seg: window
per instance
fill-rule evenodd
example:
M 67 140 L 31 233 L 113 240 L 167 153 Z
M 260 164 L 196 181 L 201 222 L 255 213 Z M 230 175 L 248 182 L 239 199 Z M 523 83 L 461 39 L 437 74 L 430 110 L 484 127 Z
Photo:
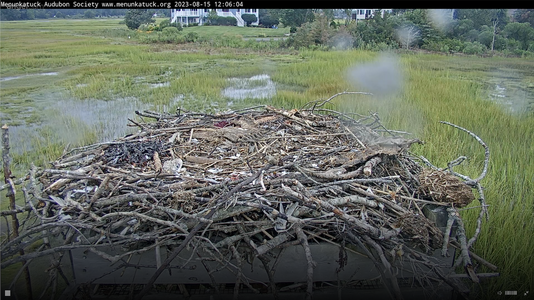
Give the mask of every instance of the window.
M 250 13 L 251 11 L 251 9 L 245 9 L 245 13 Z
M 228 12 L 231 10 L 227 9 L 222 9 L 222 12 Z
M 255 9 L 251 9 L 252 14 L 253 13 L 256 13 L 257 10 Z

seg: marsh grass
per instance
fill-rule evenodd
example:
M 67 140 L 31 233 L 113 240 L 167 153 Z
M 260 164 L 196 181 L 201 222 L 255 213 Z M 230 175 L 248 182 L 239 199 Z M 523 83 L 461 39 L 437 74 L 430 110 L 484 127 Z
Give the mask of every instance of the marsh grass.
M 14 166 L 18 176 L 23 175 L 31 162 L 42 166 L 61 155 L 66 142 L 58 142 L 58 134 L 77 135 L 76 145 L 94 143 L 104 131 L 100 125 L 82 123 L 79 118 L 63 117 L 54 109 L 43 111 L 50 118 L 57 118 L 64 130 L 59 132 L 53 127 L 41 124 L 39 116 L 32 111 L 41 95 L 62 91 L 62 101 L 111 102 L 123 99 L 122 105 L 149 105 L 161 110 L 173 111 L 178 107 L 196 111 L 214 112 L 229 109 L 228 101 L 220 92 L 229 85 L 229 78 L 244 78 L 267 73 L 277 86 L 277 94 L 271 99 L 243 99 L 232 108 L 263 104 L 269 104 L 288 109 L 301 107 L 309 101 L 324 99 L 345 90 L 365 91 L 365 87 L 355 87 L 347 78 L 347 70 L 352 66 L 374 61 L 380 54 L 364 51 L 298 51 L 232 48 L 243 43 L 241 37 L 247 37 L 249 29 L 210 27 L 192 27 L 184 29 L 184 33 L 195 32 L 209 42 L 185 45 L 163 44 L 139 44 L 136 40 L 141 33 L 126 30 L 115 20 L 55 20 L 48 22 L 2 22 L 0 77 L 25 75 L 43 72 L 58 72 L 58 76 L 47 76 L 47 83 L 34 78 L 27 82 L 2 82 L 0 116 L 9 120 L 22 119 L 19 123 L 34 124 L 28 130 L 33 131 L 26 150 L 14 155 Z M 530 237 L 534 229 L 534 146 L 534 116 L 533 112 L 513 115 L 488 99 L 484 84 L 489 71 L 500 68 L 511 68 L 522 73 L 527 86 L 534 86 L 534 60 L 513 58 L 499 58 L 458 57 L 422 54 L 405 54 L 399 57 L 404 74 L 404 88 L 393 95 L 379 96 L 347 95 L 336 98 L 327 104 L 328 108 L 363 114 L 378 112 L 387 128 L 409 131 L 426 143 L 412 147 L 413 154 L 423 155 L 440 167 L 461 155 L 466 155 L 469 160 L 454 169 L 473 178 L 479 174 L 483 160 L 483 148 L 465 133 L 438 123 L 442 120 L 462 126 L 479 135 L 491 148 L 491 160 L 487 177 L 483 181 L 491 218 L 483 223 L 481 235 L 474 247 L 475 252 L 499 267 L 500 277 L 489 279 L 479 287 L 479 298 L 492 299 L 499 290 L 534 291 L 534 240 Z M 478 210 L 462 210 L 469 236 L 473 233 Z M 279 36 L 283 31 L 268 31 L 262 34 Z M 157 88 L 150 88 L 150 83 L 169 83 Z M 476 271 L 489 272 L 483 266 Z M 224 34 L 225 38 L 219 41 L 215 38 Z

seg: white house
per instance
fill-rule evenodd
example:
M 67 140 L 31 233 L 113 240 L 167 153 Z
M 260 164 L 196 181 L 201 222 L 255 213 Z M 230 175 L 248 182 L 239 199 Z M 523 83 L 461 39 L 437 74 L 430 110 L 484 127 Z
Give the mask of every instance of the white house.
M 381 16 L 383 17 L 386 12 L 391 13 L 393 9 L 354 9 L 353 8 L 351 18 L 352 16 L 352 20 L 364 20 L 373 17 L 377 12 L 381 12 Z
M 183 25 L 188 25 L 192 23 L 196 23 L 199 25 L 203 25 L 207 20 L 209 13 L 212 9 L 171 9 L 171 23 L 179 22 Z M 244 20 L 240 17 L 244 14 L 252 14 L 256 16 L 257 21 L 250 24 L 251 25 L 259 25 L 259 9 L 215 9 L 218 16 L 229 17 L 234 17 L 237 21 L 237 26 L 241 27 L 246 25 Z

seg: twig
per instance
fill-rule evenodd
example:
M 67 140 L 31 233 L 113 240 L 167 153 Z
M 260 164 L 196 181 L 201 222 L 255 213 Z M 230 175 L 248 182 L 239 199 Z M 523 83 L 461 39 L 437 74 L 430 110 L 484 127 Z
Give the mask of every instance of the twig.
M 147 283 L 143 289 L 137 296 L 135 299 L 140 300 L 151 290 L 152 286 L 156 280 L 163 271 L 171 262 L 186 246 L 193 237 L 204 225 L 203 223 L 199 223 L 199 224 L 195 226 L 187 236 L 183 242 L 173 251 L 156 271 Z M 218 204 L 225 201 L 242 187 L 256 179 L 261 173 L 261 172 L 265 171 L 272 166 L 269 164 L 263 168 L 259 170 L 256 174 L 251 177 L 235 187 L 229 192 L 223 196 L 216 200 Z M 210 219 L 215 213 L 217 209 L 211 209 L 205 218 Z
M 462 220 L 458 212 L 454 209 L 450 212 L 454 218 L 458 225 L 457 235 L 460 243 L 461 255 L 459 256 L 462 258 L 458 260 L 456 264 L 463 262 L 464 268 L 469 275 L 470 279 L 474 282 L 479 284 L 479 279 L 476 274 L 473 267 L 469 253 L 466 238 L 465 232 L 465 228 Z
M 306 299 L 308 300 L 312 299 L 313 291 L 313 270 L 317 264 L 313 260 L 310 249 L 308 243 L 308 238 L 302 230 L 299 224 L 294 228 L 300 243 L 304 249 L 305 254 L 307 262 L 307 280 Z
M 489 147 L 486 145 L 482 139 L 472 132 L 464 128 L 454 124 L 444 121 L 440 121 L 440 123 L 445 124 L 464 131 L 466 132 L 478 141 L 484 148 L 485 152 L 485 156 L 483 169 L 481 173 L 476 179 L 472 179 L 471 181 L 476 182 L 478 182 L 482 180 L 486 175 L 488 168 L 489 161 L 490 155 Z

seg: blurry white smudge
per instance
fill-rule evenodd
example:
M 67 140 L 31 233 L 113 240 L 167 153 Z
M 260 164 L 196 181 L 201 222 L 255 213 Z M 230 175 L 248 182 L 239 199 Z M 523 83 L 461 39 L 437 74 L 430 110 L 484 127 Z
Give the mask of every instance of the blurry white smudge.
M 420 36 L 420 30 L 414 25 L 405 24 L 395 30 L 396 35 L 397 39 L 402 45 L 403 49 L 409 49 L 415 42 L 419 40 Z
M 442 32 L 444 32 L 448 30 L 452 24 L 453 20 L 453 13 L 452 15 L 453 10 L 449 9 L 429 9 L 427 12 L 427 17 L 434 27 Z
M 359 91 L 370 92 L 378 96 L 383 96 L 400 92 L 403 86 L 403 76 L 400 64 L 398 58 L 392 54 L 382 53 L 375 61 L 354 66 L 348 69 L 348 81 L 356 87 Z
M 265 74 L 261 74 L 247 78 L 229 78 L 228 80 L 231 84 L 231 86 L 226 88 L 222 91 L 223 96 L 233 99 L 241 100 L 248 98 L 256 99 L 269 98 L 273 97 L 276 93 L 276 88 L 275 84 L 271 79 L 269 75 Z

